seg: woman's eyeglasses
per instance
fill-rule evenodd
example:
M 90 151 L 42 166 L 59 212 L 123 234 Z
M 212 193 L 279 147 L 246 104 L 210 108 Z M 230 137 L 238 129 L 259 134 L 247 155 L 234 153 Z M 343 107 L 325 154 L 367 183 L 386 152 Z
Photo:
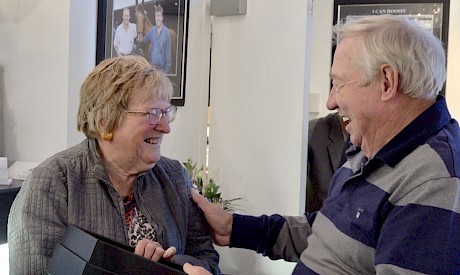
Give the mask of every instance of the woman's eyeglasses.
M 164 110 L 159 108 L 153 108 L 146 112 L 142 111 L 124 111 L 127 113 L 134 113 L 147 115 L 147 119 L 150 125 L 157 125 L 160 121 L 163 115 L 165 116 L 167 122 L 170 123 L 174 121 L 176 117 L 177 111 L 177 106 L 172 105 L 170 106 Z

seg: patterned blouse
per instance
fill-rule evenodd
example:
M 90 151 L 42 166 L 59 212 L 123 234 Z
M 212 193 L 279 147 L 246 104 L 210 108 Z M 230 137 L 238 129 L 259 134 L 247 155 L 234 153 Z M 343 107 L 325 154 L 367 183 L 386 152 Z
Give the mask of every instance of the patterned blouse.
M 145 216 L 141 213 L 136 204 L 135 199 L 132 192 L 130 195 L 123 198 L 124 205 L 125 209 L 125 222 L 128 229 L 129 242 L 129 246 L 135 247 L 140 239 L 147 239 L 151 240 L 156 241 L 156 234 L 155 230 L 152 226 L 147 220 Z

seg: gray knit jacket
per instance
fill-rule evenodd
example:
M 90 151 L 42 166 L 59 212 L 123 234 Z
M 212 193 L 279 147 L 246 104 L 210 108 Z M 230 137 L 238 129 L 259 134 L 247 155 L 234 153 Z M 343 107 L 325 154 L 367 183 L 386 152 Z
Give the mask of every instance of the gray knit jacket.
M 128 235 L 124 217 L 124 205 L 122 199 L 113 187 L 105 170 L 95 139 L 85 139 L 83 142 L 51 157 L 36 167 L 23 184 L 11 208 L 8 223 L 8 234 L 10 274 L 42 274 L 46 272 L 47 264 L 52 256 L 55 245 L 61 241 L 67 225 L 72 224 L 84 229 L 107 237 L 124 244 L 128 244 Z M 186 171 L 178 161 L 162 157 L 152 169 L 138 175 L 133 189 L 137 206 L 156 230 L 157 241 L 165 248 L 173 246 L 178 250 L 173 262 L 180 264 L 189 263 L 202 266 L 215 274 L 221 274 L 218 266 L 219 256 L 213 247 L 211 237 L 205 228 L 205 223 L 202 215 L 196 204 L 191 199 L 189 191 L 191 184 Z

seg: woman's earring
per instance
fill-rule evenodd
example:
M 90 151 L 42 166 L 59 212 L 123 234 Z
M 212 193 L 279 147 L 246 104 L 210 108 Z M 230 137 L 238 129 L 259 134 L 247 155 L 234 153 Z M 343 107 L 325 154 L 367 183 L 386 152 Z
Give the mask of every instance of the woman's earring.
M 114 133 L 110 132 L 106 134 L 105 133 L 101 134 L 102 139 L 106 141 L 111 141 L 113 138 L 113 134 Z

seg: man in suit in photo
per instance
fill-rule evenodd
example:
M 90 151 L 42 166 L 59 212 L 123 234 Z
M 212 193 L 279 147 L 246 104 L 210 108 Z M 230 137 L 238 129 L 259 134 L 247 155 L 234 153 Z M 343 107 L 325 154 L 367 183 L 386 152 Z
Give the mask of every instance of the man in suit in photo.
M 343 119 L 337 106 L 330 93 L 325 106 L 330 110 L 337 110 L 337 112 L 328 114 L 327 116 L 314 119 L 309 121 L 308 146 L 307 180 L 306 197 L 306 203 L 305 212 L 317 212 L 322 206 L 323 202 L 327 197 L 331 179 L 334 173 L 346 160 L 344 152 L 346 148 L 348 134 L 345 129 L 346 123 Z

